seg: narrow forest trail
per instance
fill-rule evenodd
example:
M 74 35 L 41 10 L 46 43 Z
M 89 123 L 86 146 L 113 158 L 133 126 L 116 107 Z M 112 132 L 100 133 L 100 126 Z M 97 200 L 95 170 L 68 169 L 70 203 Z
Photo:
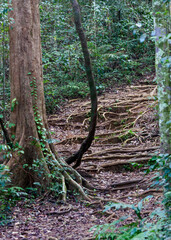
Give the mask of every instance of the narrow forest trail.
M 106 203 L 110 201 L 128 203 L 136 205 L 141 199 L 148 195 L 154 195 L 146 204 L 142 212 L 143 216 L 147 216 L 156 207 L 156 203 L 161 201 L 162 190 L 150 189 L 152 181 L 151 179 L 154 174 L 145 175 L 144 171 L 146 167 L 143 164 L 140 169 L 137 165 L 146 163 L 159 149 L 159 139 L 157 118 L 155 108 L 157 104 L 155 97 L 157 89 L 155 84 L 142 84 L 119 88 L 115 91 L 101 95 L 98 99 L 98 120 L 95 140 L 90 148 L 83 158 L 82 163 L 78 171 L 98 189 L 93 194 L 104 199 L 88 204 L 83 204 L 77 201 L 77 197 L 71 194 L 71 198 L 66 206 L 56 205 L 56 200 L 47 198 L 35 200 L 30 207 L 24 207 L 22 203 L 15 207 L 13 213 L 13 222 L 5 228 L 1 227 L 0 239 L 36 239 L 80 240 L 87 240 L 93 239 L 93 232 L 89 232 L 90 227 L 97 225 L 111 222 L 125 215 L 129 215 L 128 222 L 131 222 L 135 216 L 133 211 L 129 209 L 116 211 L 112 210 L 105 213 L 103 211 Z M 87 134 L 89 121 L 90 109 L 90 101 L 77 99 L 68 102 L 57 114 L 49 117 L 49 124 L 55 140 L 55 145 L 60 157 L 66 158 L 79 149 L 80 144 Z
M 155 107 L 158 103 L 154 100 L 156 93 L 156 85 L 135 85 L 129 87 L 117 89 L 117 92 L 107 93 L 99 97 L 98 102 L 98 120 L 95 140 L 88 152 L 85 155 L 82 162 L 81 169 L 88 171 L 98 172 L 107 168 L 114 169 L 125 164 L 127 165 L 133 163 L 141 163 L 149 160 L 149 157 L 157 150 L 159 145 L 158 128 L 155 113 Z M 51 129 L 55 133 L 54 137 L 57 141 L 56 146 L 60 156 L 66 158 L 79 148 L 80 144 L 86 136 L 88 128 L 90 111 L 90 101 L 71 100 L 57 117 L 52 115 L 49 119 L 49 122 Z

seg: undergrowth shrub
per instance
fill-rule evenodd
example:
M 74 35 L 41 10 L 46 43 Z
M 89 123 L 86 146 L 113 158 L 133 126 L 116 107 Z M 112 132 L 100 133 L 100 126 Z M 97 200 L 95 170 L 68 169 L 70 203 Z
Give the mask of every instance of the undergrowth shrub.
M 22 188 L 18 187 L 12 186 L 11 181 L 11 173 L 10 173 L 8 168 L 5 166 L 1 164 L 0 165 L 0 225 L 3 225 L 9 222 L 10 220 L 10 215 L 12 207 L 16 204 L 16 202 L 20 200 L 21 198 L 21 196 L 27 196 L 27 195 Z
M 130 216 L 120 218 L 119 220 L 114 221 L 114 222 L 102 225 L 96 226 L 95 226 L 89 230 L 95 230 L 94 235 L 96 240 L 103 240 L 101 239 L 108 240 L 155 240 L 170 240 L 171 232 L 171 221 L 167 216 L 165 210 L 160 209 L 162 208 L 156 208 L 148 217 L 141 219 L 136 220 L 129 224 L 124 224 L 124 221 Z M 122 206 L 124 205 L 120 204 L 120 208 L 124 207 Z M 137 207 L 134 206 L 134 207 L 137 211 Z M 133 208 L 132 206 L 126 206 Z
M 86 98 L 89 94 L 89 88 L 87 84 L 88 83 L 80 82 L 68 82 L 67 84 L 62 86 L 56 87 L 54 89 L 54 85 L 46 85 L 46 92 L 47 94 L 45 96 L 46 101 L 46 105 L 48 113 L 52 113 L 59 108 L 59 105 L 66 99 L 67 99 Z
M 104 239 L 107 240 L 166 240 L 170 240 L 171 232 L 171 155 L 167 154 L 160 154 L 160 155 L 152 157 L 148 163 L 148 168 L 146 171 L 147 174 L 152 171 L 156 170 L 156 174 L 153 179 L 153 183 L 152 187 L 164 187 L 164 197 L 161 208 L 155 209 L 148 217 L 142 218 L 141 211 L 143 206 L 142 204 L 144 200 L 149 198 L 149 196 L 139 202 L 137 206 L 132 205 L 128 204 L 118 203 L 111 203 L 107 205 L 104 211 L 108 211 L 110 209 L 114 207 L 115 211 L 121 208 L 130 208 L 134 210 L 137 217 L 133 222 L 129 224 L 125 224 L 124 221 L 128 217 L 123 217 L 118 220 L 111 223 L 97 226 L 95 226 L 89 230 L 95 230 L 94 235 L 96 240 Z
M 141 222 L 136 221 L 129 224 L 123 225 L 122 225 L 124 220 L 126 220 L 126 217 L 120 218 L 120 219 L 108 224 L 97 226 L 93 226 L 95 227 L 91 229 L 91 232 L 94 228 L 96 229 L 94 233 L 95 239 L 98 240 L 152 240 L 170 240 L 171 232 L 171 223 L 167 218 L 164 211 L 160 209 L 156 209 L 148 218 L 144 218 Z

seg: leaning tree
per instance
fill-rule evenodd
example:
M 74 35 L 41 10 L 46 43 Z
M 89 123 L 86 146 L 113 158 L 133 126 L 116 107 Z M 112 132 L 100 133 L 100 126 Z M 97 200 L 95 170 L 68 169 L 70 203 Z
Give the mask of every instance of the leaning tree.
M 71 167 L 64 161 L 59 158 L 56 153 L 53 144 L 49 142 L 50 137 L 46 115 L 43 84 L 42 63 L 41 41 L 40 34 L 39 0 L 11 0 L 11 11 L 9 11 L 10 27 L 9 31 L 10 39 L 10 70 L 11 92 L 10 139 L 14 149 L 11 159 L 6 163 L 9 167 L 12 173 L 12 179 L 15 184 L 22 187 L 33 186 L 34 182 L 39 182 L 44 190 L 53 188 L 60 190 L 62 199 L 65 201 L 68 188 L 77 190 L 84 199 L 90 199 L 83 190 L 83 186 L 88 187 L 92 187 L 80 175 L 75 169 Z M 88 79 L 91 90 L 92 110 L 92 114 L 89 134 L 81 146 L 80 150 L 68 160 L 69 163 L 76 161 L 76 167 L 80 164 L 81 158 L 83 154 L 89 147 L 94 137 L 97 114 L 97 100 L 94 82 L 92 75 L 91 64 L 85 36 L 82 29 L 79 6 L 76 0 L 71 1 L 75 15 L 76 23 L 82 45 Z

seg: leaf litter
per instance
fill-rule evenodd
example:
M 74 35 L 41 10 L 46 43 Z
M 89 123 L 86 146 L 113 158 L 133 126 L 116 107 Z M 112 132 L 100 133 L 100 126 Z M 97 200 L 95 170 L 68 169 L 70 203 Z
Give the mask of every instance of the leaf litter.
M 32 200 L 19 202 L 12 210 L 12 220 L 5 226 L 0 226 L 0 239 L 5 240 L 11 239 L 46 240 L 86 240 L 94 239 L 93 233 L 88 230 L 95 225 L 99 225 L 112 222 L 123 216 L 129 216 L 127 222 L 133 221 L 135 214 L 133 210 L 129 209 L 110 210 L 104 213 L 105 206 L 109 201 L 137 205 L 140 200 L 149 195 L 154 196 L 146 202 L 141 214 L 144 217 L 151 213 L 162 200 L 162 189 L 153 189 L 151 186 L 153 177 L 155 173 L 145 174 L 146 164 L 151 157 L 159 152 L 159 139 L 158 124 L 156 114 L 156 109 L 157 101 L 155 100 L 156 90 L 156 85 L 152 83 L 147 84 L 140 84 L 117 88 L 116 91 L 107 92 L 100 96 L 98 100 L 98 121 L 95 139 L 92 145 L 83 158 L 81 166 L 77 169 L 81 175 L 85 177 L 97 189 L 90 193 L 100 199 L 90 202 L 80 202 L 77 195 L 71 194 L 66 205 L 58 204 L 56 199 L 51 196 L 46 196 Z M 48 118 L 50 129 L 53 133 L 54 143 L 60 157 L 65 159 L 79 149 L 79 145 L 85 137 L 88 129 L 90 108 L 90 100 L 85 100 L 76 99 L 67 102 L 57 114 L 50 116 Z

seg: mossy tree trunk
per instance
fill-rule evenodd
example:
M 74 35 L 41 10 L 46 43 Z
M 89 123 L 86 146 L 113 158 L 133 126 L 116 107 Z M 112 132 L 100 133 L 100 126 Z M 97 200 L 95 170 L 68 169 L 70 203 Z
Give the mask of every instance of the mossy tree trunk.
M 165 164 L 163 167 L 162 172 L 163 176 L 165 193 L 164 194 L 164 202 L 167 216 L 170 218 L 171 216 L 171 177 L 170 173 L 171 171 L 171 128 L 171 79 L 170 70 L 171 64 L 170 57 L 171 43 L 170 39 L 171 27 L 171 6 L 170 1 L 154 0 L 153 2 L 154 22 L 155 26 L 156 46 L 156 75 L 158 87 L 159 114 L 159 122 L 161 146 L 161 152 L 164 160 L 166 158 Z
M 67 187 L 78 191 L 83 197 L 88 199 L 82 188 L 82 184 L 86 183 L 77 172 L 57 157 L 52 144 L 49 144 L 49 137 L 45 106 L 42 69 L 42 58 L 40 32 L 39 0 L 12 0 L 11 5 L 13 10 L 9 12 L 10 26 L 9 35 L 10 33 L 10 68 L 11 90 L 11 111 L 10 122 L 12 126 L 10 129 L 10 136 L 13 141 L 13 145 L 15 149 L 18 146 L 16 151 L 14 151 L 11 158 L 7 163 L 13 175 L 12 176 L 13 183 L 19 186 L 24 187 L 33 186 L 34 182 L 39 182 L 44 190 L 52 188 L 52 183 L 56 183 L 62 193 L 62 199 L 66 200 Z
M 158 86 L 159 113 L 159 122 L 161 142 L 161 153 L 167 153 L 171 154 L 171 87 L 170 64 L 170 56 L 171 44 L 169 39 L 169 35 L 171 31 L 170 11 L 170 1 L 155 0 L 153 1 L 154 17 L 155 28 L 156 42 L 156 75 Z

